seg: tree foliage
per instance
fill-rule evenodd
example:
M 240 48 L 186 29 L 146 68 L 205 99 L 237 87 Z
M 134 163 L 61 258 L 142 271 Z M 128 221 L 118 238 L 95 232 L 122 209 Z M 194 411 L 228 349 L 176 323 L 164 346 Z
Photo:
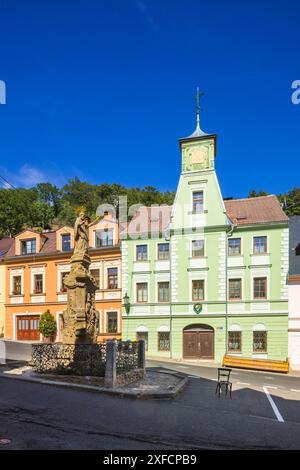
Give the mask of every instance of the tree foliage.
M 133 205 L 149 205 L 173 204 L 175 193 L 171 191 L 160 191 L 152 186 L 128 188 L 122 185 L 105 183 L 98 185 L 82 181 L 76 176 L 61 188 L 49 183 L 40 183 L 30 189 L 19 188 L 15 189 L 0 189 L 0 238 L 7 237 L 12 237 L 26 228 L 33 228 L 37 230 L 51 229 L 61 225 L 73 225 L 76 217 L 78 208 L 84 207 L 87 213 L 91 218 L 95 217 L 98 205 L 109 204 L 113 206 L 118 217 L 119 205 L 119 196 L 127 196 L 127 209 Z M 300 215 L 300 188 L 294 188 L 286 193 L 277 195 L 287 215 Z M 248 197 L 256 197 L 269 194 L 261 188 L 258 192 L 254 189 L 249 192 Z
M 50 312 L 48 309 L 47 311 L 42 314 L 40 318 L 39 328 L 39 332 L 46 338 L 50 338 L 54 336 L 56 332 L 57 328 L 56 322 L 54 317 Z

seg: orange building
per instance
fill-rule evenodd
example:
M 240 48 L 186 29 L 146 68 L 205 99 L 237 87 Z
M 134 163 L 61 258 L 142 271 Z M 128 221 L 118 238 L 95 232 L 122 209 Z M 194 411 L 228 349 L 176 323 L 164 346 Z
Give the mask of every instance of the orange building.
M 56 341 L 62 341 L 63 317 L 63 312 L 66 308 L 67 300 L 67 295 L 63 280 L 65 275 L 70 272 L 70 259 L 72 255 L 74 244 L 74 232 L 72 227 L 65 226 L 53 231 L 39 232 L 32 230 L 23 231 L 15 237 L 14 242 L 7 253 L 4 261 L 6 268 L 5 339 L 29 341 L 36 341 L 42 339 L 38 330 L 40 315 L 48 309 L 54 316 L 57 323 L 57 330 Z M 120 249 L 118 225 L 109 213 L 105 212 L 102 220 L 90 226 L 89 231 L 91 265 L 90 266 L 91 273 L 98 283 L 98 289 L 96 293 L 96 308 L 99 313 L 99 341 L 114 338 L 121 338 L 122 325 L 121 292 L 121 253 Z

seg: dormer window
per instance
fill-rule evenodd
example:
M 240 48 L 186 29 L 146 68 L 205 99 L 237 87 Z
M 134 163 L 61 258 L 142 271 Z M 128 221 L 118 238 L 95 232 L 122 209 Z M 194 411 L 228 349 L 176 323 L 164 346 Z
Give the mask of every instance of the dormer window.
M 62 251 L 70 251 L 71 249 L 71 235 L 69 234 L 63 234 L 61 237 L 61 241 Z
M 23 255 L 32 254 L 36 253 L 36 239 L 31 239 L 27 240 L 22 240 L 21 243 L 21 254 Z
M 106 229 L 102 230 L 96 230 L 95 235 L 95 244 L 96 248 L 99 248 L 105 246 L 112 246 L 113 244 L 113 229 Z

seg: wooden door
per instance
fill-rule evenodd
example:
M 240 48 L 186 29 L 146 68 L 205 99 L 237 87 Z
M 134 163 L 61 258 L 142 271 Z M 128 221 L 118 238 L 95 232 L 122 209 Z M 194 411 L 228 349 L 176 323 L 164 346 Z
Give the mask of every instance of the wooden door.
M 40 339 L 39 326 L 39 316 L 20 316 L 18 317 L 17 318 L 17 339 L 20 340 L 27 341 L 25 340 L 32 341 L 37 341 Z
M 200 354 L 198 352 L 197 333 L 195 332 L 184 332 L 183 334 L 184 338 L 183 345 L 183 355 L 185 358 L 189 358 L 196 357 Z
M 213 359 L 214 357 L 214 340 L 213 342 L 214 337 L 213 332 L 199 332 L 198 335 L 198 344 L 200 345 L 200 349 L 199 354 L 200 352 L 200 358 L 205 359 Z
M 208 359 L 214 359 L 214 330 L 205 330 L 195 329 L 194 331 L 188 330 L 183 332 L 183 358 Z

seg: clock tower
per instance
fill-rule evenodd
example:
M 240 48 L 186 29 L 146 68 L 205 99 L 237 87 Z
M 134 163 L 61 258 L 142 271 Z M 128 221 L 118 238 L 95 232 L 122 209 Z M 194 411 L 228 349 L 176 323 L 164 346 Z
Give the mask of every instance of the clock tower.
M 214 163 L 216 155 L 216 144 L 217 138 L 216 134 L 208 134 L 202 131 L 200 127 L 200 98 L 203 94 L 197 88 L 196 103 L 196 129 L 190 136 L 180 139 L 179 141 L 182 158 L 182 173 L 213 169 L 214 169 Z

